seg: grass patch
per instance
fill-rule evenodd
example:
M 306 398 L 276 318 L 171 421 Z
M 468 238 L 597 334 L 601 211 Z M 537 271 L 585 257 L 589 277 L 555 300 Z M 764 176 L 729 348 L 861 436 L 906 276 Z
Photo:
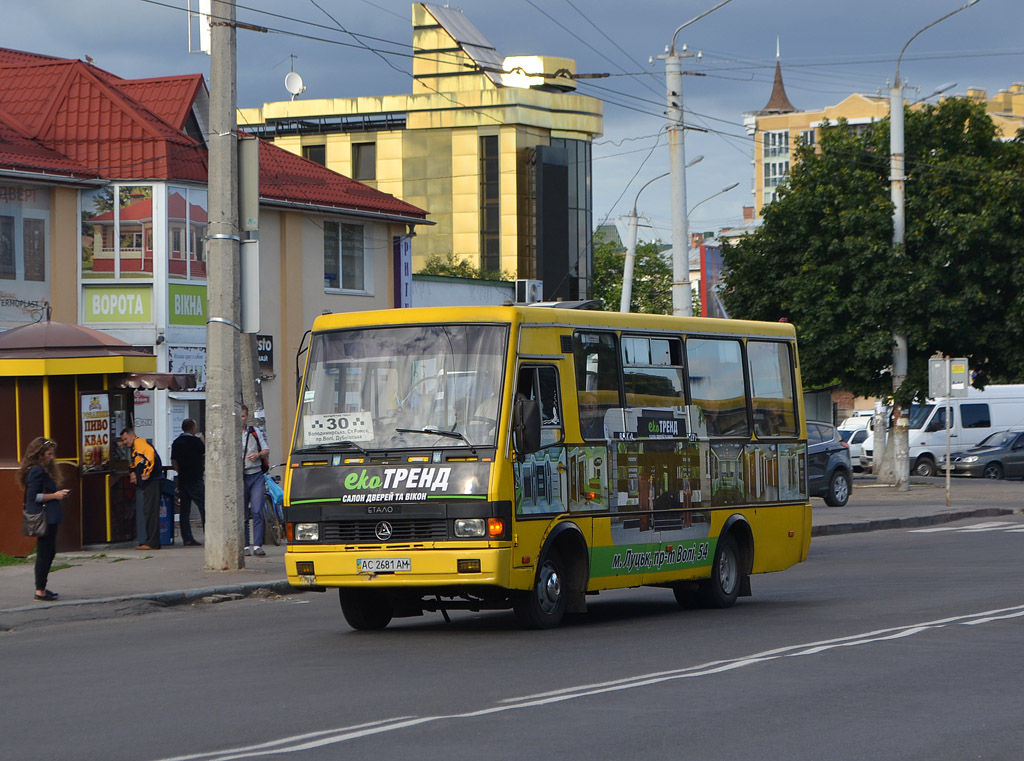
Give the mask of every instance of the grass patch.
M 66 569 L 73 567 L 73 564 L 65 563 L 59 563 L 53 565 L 50 570 L 53 572 Z
M 34 560 L 31 556 L 22 558 L 23 557 L 14 557 L 0 552 L 0 567 L 7 566 L 11 566 L 25 564 L 32 562 Z

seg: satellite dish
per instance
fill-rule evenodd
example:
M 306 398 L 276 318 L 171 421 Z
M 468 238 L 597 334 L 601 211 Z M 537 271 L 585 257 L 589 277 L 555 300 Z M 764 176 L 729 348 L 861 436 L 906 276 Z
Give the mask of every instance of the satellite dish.
M 306 88 L 304 87 L 301 76 L 297 72 L 291 71 L 286 76 L 284 82 L 286 90 L 291 94 L 291 99 L 294 100 L 296 96 L 304 92 Z

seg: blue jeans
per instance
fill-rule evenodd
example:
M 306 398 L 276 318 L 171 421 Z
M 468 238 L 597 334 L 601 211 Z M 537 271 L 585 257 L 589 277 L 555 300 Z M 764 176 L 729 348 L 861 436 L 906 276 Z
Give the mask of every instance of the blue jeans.
M 253 546 L 261 546 L 264 539 L 264 521 L 263 508 L 265 497 L 265 482 L 263 473 L 258 471 L 255 473 L 243 475 L 244 483 L 243 488 L 244 492 L 245 544 L 249 546 L 248 518 L 251 517 L 253 522 Z

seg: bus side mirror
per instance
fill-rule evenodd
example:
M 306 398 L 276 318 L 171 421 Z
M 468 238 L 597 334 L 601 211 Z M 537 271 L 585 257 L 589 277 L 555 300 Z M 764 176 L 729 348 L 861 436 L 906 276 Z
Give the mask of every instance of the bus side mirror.
M 541 444 L 541 428 L 540 407 L 538 402 L 521 397 L 517 397 L 513 411 L 513 443 L 517 456 L 521 460 L 523 455 L 539 451 Z

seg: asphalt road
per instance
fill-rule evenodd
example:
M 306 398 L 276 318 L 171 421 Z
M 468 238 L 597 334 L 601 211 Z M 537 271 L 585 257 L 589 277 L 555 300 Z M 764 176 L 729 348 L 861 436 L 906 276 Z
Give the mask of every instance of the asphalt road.
M 605 593 L 592 599 L 588 614 L 555 631 L 521 631 L 507 613 L 453 614 L 449 625 L 437 615 L 397 620 L 384 632 L 354 632 L 345 625 L 334 593 L 268 598 L 163 610 L 147 615 L 55 624 L 0 634 L 0 656 L 5 698 L 0 720 L 4 759 L 199 760 L 251 758 L 326 759 L 410 759 L 611 758 L 651 754 L 673 759 L 993 759 L 1021 759 L 1024 742 L 1021 644 L 1024 634 L 1024 515 L 967 521 L 916 531 L 896 530 L 817 538 L 808 562 L 785 572 L 753 578 L 753 596 L 724 611 L 679 611 L 669 591 L 649 589 Z

